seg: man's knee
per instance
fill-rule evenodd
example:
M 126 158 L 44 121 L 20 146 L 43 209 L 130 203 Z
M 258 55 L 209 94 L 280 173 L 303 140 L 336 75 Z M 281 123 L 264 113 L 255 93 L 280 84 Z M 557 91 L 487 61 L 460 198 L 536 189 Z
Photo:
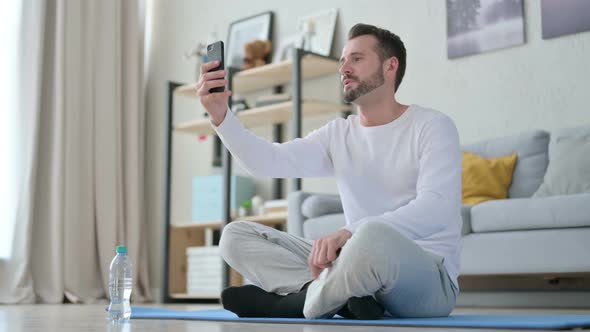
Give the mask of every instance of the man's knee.
M 222 257 L 226 262 L 235 261 L 240 252 L 239 244 L 241 243 L 240 239 L 245 235 L 251 232 L 252 228 L 246 222 L 240 221 L 236 221 L 228 224 L 224 227 L 220 238 L 219 245 L 220 253 Z
M 386 224 L 378 222 L 368 222 L 359 227 L 353 235 L 348 241 L 342 250 L 341 257 L 345 259 L 347 263 L 355 266 L 359 269 L 373 270 L 396 263 L 401 257 L 402 244 L 400 239 L 402 235 L 390 226 Z
M 398 238 L 402 238 L 404 240 L 402 235 L 396 230 L 392 227 L 384 223 L 380 222 L 366 222 L 358 228 L 354 234 L 353 233 L 353 238 L 356 238 L 358 242 L 367 243 L 367 244 L 371 243 L 373 247 L 376 247 L 376 244 L 383 243 L 389 243 L 394 244 L 391 242 L 399 243 Z

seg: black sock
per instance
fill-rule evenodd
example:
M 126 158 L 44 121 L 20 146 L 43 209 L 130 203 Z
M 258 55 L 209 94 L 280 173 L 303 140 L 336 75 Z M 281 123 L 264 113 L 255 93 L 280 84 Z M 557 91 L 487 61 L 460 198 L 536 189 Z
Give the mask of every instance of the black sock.
M 273 293 L 269 293 L 258 287 L 253 285 L 246 285 L 246 286 L 226 288 L 221 295 L 221 300 L 224 308 L 235 313 L 240 317 L 262 317 L 303 318 L 303 309 L 307 290 L 305 289 L 297 293 L 288 294 L 284 296 Z
M 337 313 L 339 316 L 350 319 L 355 319 L 355 316 L 349 311 L 348 306 L 348 300 L 347 302 Z
M 384 313 L 384 309 L 382 305 L 375 300 L 372 296 L 367 296 L 363 297 L 353 297 L 348 300 L 344 307 L 339 310 L 337 314 L 343 317 L 352 319 L 367 320 L 373 320 L 382 318 Z

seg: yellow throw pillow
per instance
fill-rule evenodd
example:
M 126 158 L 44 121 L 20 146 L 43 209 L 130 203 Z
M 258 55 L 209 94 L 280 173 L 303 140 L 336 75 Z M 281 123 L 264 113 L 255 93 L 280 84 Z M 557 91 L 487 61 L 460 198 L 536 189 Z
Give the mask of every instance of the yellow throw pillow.
M 513 171 L 516 164 L 517 157 L 516 153 L 506 156 L 494 158 L 484 158 L 469 152 L 463 151 L 462 170 L 462 198 L 463 204 L 470 205 L 474 205 L 488 200 L 501 199 L 506 199 L 509 188 L 512 182 Z

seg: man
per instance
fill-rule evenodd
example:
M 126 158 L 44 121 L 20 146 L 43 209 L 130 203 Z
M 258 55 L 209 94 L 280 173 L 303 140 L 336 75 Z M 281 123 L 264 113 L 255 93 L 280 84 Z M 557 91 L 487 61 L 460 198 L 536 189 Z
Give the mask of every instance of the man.
M 209 94 L 210 88 L 226 85 L 225 72 L 208 72 L 216 63 L 204 63 L 197 89 L 200 100 L 210 115 L 210 121 L 224 144 L 243 167 L 254 176 L 287 177 L 336 177 L 347 225 L 333 234 L 311 241 L 251 222 L 233 222 L 225 227 L 219 244 L 225 261 L 255 285 L 228 288 L 221 293 L 223 306 L 243 317 L 291 317 L 324 318 L 337 314 L 356 319 L 376 319 L 385 314 L 401 317 L 447 316 L 454 307 L 458 290 L 457 277 L 459 269 L 461 215 L 461 155 L 457 131 L 452 121 L 442 113 L 415 105 L 404 105 L 397 102 L 395 94 L 403 79 L 406 63 L 406 50 L 398 35 L 371 25 L 357 24 L 352 28 L 342 53 L 340 70 L 344 99 L 358 106 L 358 114 L 334 120 L 303 138 L 280 144 L 260 139 L 245 129 L 226 107 L 231 91 Z

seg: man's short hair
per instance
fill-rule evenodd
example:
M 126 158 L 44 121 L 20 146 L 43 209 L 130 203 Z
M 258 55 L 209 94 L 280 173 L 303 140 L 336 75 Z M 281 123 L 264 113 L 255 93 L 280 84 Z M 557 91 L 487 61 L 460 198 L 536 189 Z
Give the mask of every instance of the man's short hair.
M 349 32 L 348 37 L 349 40 L 364 35 L 372 35 L 378 40 L 376 51 L 382 62 L 387 59 L 395 56 L 398 60 L 399 64 L 396 75 L 395 86 L 395 92 L 399 87 L 405 74 L 406 64 L 406 50 L 404 44 L 399 36 L 387 30 L 371 25 L 359 23 L 352 27 Z

